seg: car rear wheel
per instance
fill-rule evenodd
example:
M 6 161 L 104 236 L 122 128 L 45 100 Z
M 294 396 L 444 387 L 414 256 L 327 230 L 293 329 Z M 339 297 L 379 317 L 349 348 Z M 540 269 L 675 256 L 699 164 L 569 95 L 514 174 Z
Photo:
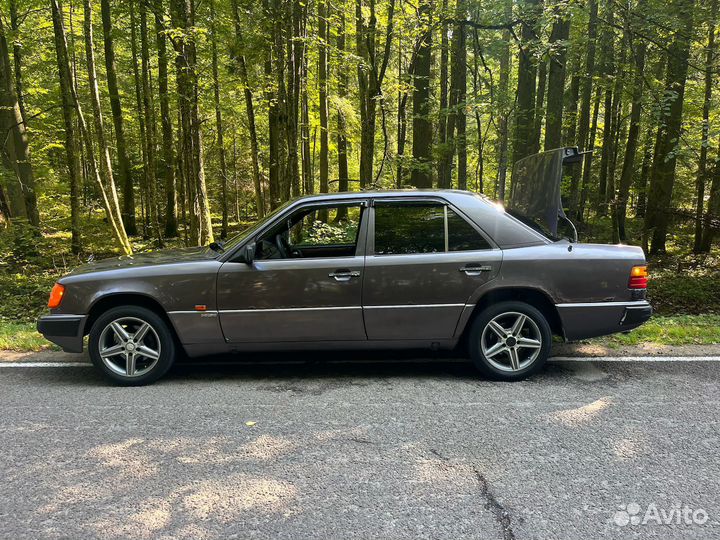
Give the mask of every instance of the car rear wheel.
M 469 334 L 469 350 L 474 364 L 485 375 L 500 380 L 514 381 L 523 379 L 537 372 L 544 364 L 550 354 L 552 334 L 546 319 L 540 311 L 531 305 L 520 302 L 503 302 L 487 307 L 475 318 Z
M 137 386 L 152 383 L 165 374 L 174 362 L 175 356 L 175 345 L 173 337 L 167 325 L 161 317 L 151 310 L 137 306 L 122 306 L 111 309 L 99 317 L 92 328 L 89 337 L 89 350 L 93 364 L 115 383 L 128 386 Z

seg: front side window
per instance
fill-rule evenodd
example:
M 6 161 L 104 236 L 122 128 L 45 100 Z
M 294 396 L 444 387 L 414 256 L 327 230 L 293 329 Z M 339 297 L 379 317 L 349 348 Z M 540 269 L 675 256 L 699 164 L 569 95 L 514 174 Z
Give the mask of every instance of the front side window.
M 274 227 L 259 240 L 257 246 L 256 258 L 261 259 L 340 257 L 355 255 L 363 206 L 358 204 L 331 206 L 323 205 L 302 207 Z
M 421 203 L 377 202 L 375 206 L 375 253 L 379 255 L 437 253 L 452 251 L 465 251 L 491 249 L 490 245 L 484 237 L 460 215 L 442 203 L 425 202 Z

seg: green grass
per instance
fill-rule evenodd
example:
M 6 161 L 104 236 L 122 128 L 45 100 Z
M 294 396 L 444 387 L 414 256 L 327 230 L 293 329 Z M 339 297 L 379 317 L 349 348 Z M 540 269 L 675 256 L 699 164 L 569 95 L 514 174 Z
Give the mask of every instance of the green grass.
M 632 345 L 647 344 L 670 345 L 701 345 L 720 344 L 720 315 L 680 315 L 676 316 L 656 316 L 640 327 L 626 334 L 616 334 L 588 342 L 597 342 L 610 345 Z
M 5 350 L 20 351 L 24 352 L 29 351 L 38 351 L 48 349 L 59 350 L 59 348 L 50 343 L 41 335 L 37 331 L 34 323 L 23 322 L 19 323 L 4 320 L 0 320 L 0 350 Z
M 720 344 L 720 315 L 683 315 L 679 316 L 655 317 L 639 328 L 627 334 L 617 334 L 593 340 L 588 340 L 587 343 L 598 343 L 612 347 L 644 344 L 667 345 L 686 345 L 690 344 L 703 345 Z M 46 349 L 58 350 L 58 348 L 43 338 L 36 330 L 34 322 L 12 322 L 5 319 L 0 319 L 0 350 L 27 351 L 38 351 Z

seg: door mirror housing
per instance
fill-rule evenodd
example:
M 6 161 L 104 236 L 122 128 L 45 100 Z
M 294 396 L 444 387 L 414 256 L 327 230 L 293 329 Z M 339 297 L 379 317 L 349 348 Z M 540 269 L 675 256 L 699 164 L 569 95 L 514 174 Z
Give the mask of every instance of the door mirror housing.
M 250 265 L 254 262 L 256 249 L 256 244 L 257 243 L 253 242 L 246 245 L 243 249 L 240 255 L 237 259 L 238 262 L 242 262 L 246 264 Z

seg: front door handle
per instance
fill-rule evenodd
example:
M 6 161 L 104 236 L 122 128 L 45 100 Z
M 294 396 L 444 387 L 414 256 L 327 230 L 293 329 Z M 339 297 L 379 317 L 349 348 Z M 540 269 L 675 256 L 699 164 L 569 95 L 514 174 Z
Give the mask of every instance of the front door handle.
M 492 271 L 492 266 L 486 265 L 471 264 L 464 266 L 459 268 L 459 271 L 464 272 L 469 276 L 475 276 L 479 275 L 484 272 Z
M 359 271 L 352 271 L 345 269 L 337 270 L 328 274 L 329 277 L 333 278 L 337 281 L 342 282 L 348 281 L 352 278 L 361 276 Z

